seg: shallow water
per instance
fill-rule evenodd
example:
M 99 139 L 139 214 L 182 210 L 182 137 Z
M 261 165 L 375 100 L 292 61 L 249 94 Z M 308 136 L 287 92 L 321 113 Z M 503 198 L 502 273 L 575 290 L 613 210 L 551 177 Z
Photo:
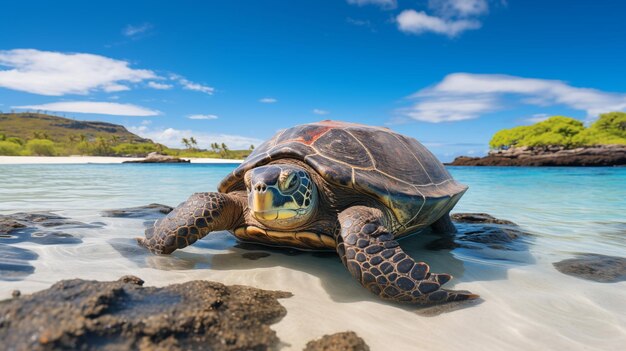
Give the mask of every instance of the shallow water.
M 560 274 L 551 264 L 584 252 L 626 257 L 626 168 L 450 168 L 453 176 L 471 187 L 454 212 L 484 212 L 515 222 L 532 235 L 520 239 L 520 251 L 463 248 L 433 251 L 424 248 L 435 236 L 428 234 L 407 238 L 400 243 L 414 257 L 429 263 L 433 272 L 450 272 L 455 278 L 447 285 L 481 294 L 481 301 L 442 313 L 381 302 L 355 283 L 335 255 L 241 247 L 228 233 L 220 232 L 168 257 L 153 256 L 135 246 L 133 238 L 142 235 L 145 219 L 102 217 L 100 211 L 156 203 L 176 205 L 194 192 L 215 190 L 218 182 L 236 165 L 0 165 L 0 214 L 47 210 L 93 226 L 62 228 L 64 232 L 81 239 L 82 243 L 45 245 L 26 241 L 0 247 L 0 260 L 22 259 L 25 271 L 13 280 L 0 280 L 0 298 L 7 298 L 15 288 L 27 293 L 46 288 L 59 279 L 75 278 L 113 280 L 125 274 L 134 274 L 144 279 L 147 285 L 164 285 L 196 279 L 216 280 L 228 284 L 244 284 L 266 289 L 291 291 L 295 296 L 281 301 L 288 311 L 287 316 L 273 327 L 283 342 L 285 350 L 300 350 L 308 340 L 339 331 L 354 330 L 375 350 L 491 350 L 565 349 L 606 350 L 621 349 L 626 341 L 626 282 L 598 283 Z

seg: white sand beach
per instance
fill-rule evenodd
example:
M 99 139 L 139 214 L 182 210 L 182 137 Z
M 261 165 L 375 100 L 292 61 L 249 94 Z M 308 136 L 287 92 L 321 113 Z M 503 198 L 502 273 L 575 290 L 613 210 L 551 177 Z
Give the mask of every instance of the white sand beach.
M 92 156 L 59 156 L 55 157 L 33 156 L 0 156 L 0 164 L 114 164 L 132 160 L 140 160 L 144 158 L 120 157 Z M 188 159 L 193 163 L 215 164 L 220 163 L 241 163 L 243 160 L 229 159 L 203 158 L 182 158 Z

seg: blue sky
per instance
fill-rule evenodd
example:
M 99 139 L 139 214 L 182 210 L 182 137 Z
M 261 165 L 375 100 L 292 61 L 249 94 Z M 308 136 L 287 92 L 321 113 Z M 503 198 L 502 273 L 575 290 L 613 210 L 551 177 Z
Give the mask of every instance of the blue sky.
M 626 3 L 619 1 L 424 0 L 420 1 L 369 0 L 299 1 L 178 1 L 169 3 L 129 1 L 14 1 L 3 4 L 0 29 L 0 110 L 47 110 L 78 119 L 108 121 L 123 124 L 136 133 L 176 147 L 183 136 L 195 136 L 203 146 L 218 141 L 236 148 L 258 143 L 287 126 L 324 119 L 334 119 L 386 126 L 419 139 L 444 161 L 460 154 L 484 154 L 491 135 L 500 129 L 529 123 L 558 113 L 591 122 L 601 111 L 626 110 L 626 28 L 623 24 Z

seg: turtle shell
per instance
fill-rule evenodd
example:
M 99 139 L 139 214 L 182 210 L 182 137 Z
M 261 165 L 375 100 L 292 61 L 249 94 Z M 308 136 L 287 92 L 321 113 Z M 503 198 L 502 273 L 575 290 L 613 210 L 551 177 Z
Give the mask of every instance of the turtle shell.
M 246 172 L 253 168 L 265 165 L 276 160 L 288 158 L 303 161 L 319 173 L 328 182 L 334 186 L 347 188 L 378 201 L 386 207 L 395 215 L 394 232 L 405 232 L 410 229 L 430 225 L 451 209 L 468 187 L 455 181 L 437 158 L 415 139 L 396 133 L 389 129 L 350 123 L 331 121 L 321 122 L 301 125 L 283 130 L 254 150 L 242 164 L 223 180 L 219 187 L 219 192 L 228 192 L 239 187 Z

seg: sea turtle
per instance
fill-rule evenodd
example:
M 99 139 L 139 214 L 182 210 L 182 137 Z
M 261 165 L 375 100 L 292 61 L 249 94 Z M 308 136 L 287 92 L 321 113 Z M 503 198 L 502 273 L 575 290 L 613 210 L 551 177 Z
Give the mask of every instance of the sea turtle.
M 228 230 L 241 241 L 309 250 L 336 250 L 350 274 L 369 290 L 384 299 L 413 303 L 428 303 L 472 299 L 478 296 L 466 291 L 445 290 L 440 287 L 451 279 L 451 275 L 430 273 L 427 263 L 415 261 L 404 253 L 396 239 L 430 226 L 437 232 L 455 231 L 448 213 L 468 188 L 455 181 L 433 154 L 416 140 L 385 128 L 333 121 L 323 121 L 284 129 L 253 151 L 247 159 L 221 182 L 217 192 L 195 194 L 146 231 L 145 238 L 138 238 L 139 243 L 154 253 L 165 254 L 192 244 L 213 231 Z

